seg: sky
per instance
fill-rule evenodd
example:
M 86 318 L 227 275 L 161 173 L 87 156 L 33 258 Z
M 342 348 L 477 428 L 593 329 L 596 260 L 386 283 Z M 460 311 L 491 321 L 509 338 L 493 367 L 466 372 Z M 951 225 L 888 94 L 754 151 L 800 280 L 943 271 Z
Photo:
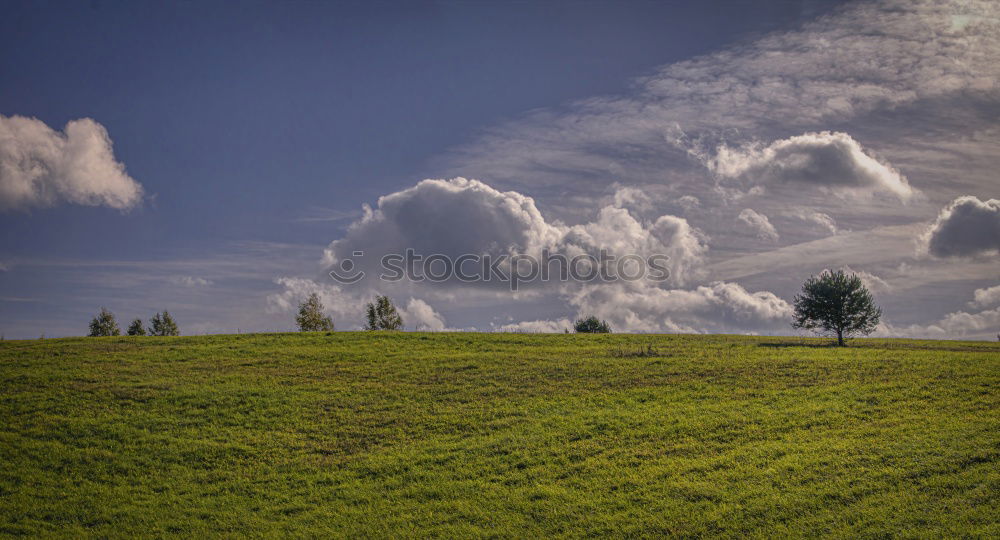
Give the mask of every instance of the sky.
M 362 328 L 364 304 L 378 293 L 393 297 L 409 330 L 564 331 L 578 317 L 597 315 L 618 331 L 791 334 L 791 301 L 805 279 L 828 268 L 859 273 L 884 310 L 878 336 L 996 339 L 1000 322 L 1000 5 L 991 1 L 849 2 L 788 0 L 762 2 L 0 2 L 0 313 L 0 334 L 9 339 L 82 335 L 101 305 L 114 311 L 121 325 L 169 309 L 185 334 L 292 330 L 296 305 L 311 293 L 319 294 L 339 330 Z M 669 256 L 667 280 L 530 282 L 516 291 L 497 283 L 378 280 L 377 260 L 408 249 L 429 254 L 595 254 Z M 338 283 L 327 274 L 349 260 L 367 276 L 354 284 Z

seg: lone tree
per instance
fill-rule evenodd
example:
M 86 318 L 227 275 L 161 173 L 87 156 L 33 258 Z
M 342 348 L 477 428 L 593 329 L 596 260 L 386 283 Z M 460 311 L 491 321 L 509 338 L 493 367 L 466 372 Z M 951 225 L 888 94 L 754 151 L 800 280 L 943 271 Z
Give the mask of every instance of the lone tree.
M 137 318 L 132 321 L 127 330 L 127 335 L 132 336 L 146 336 L 146 330 L 141 319 Z
M 99 314 L 92 319 L 89 325 L 90 331 L 88 337 L 116 336 L 120 335 L 120 330 L 117 324 L 114 314 L 105 308 L 101 306 Z
M 317 331 L 334 331 L 334 323 L 330 317 L 323 314 L 324 308 L 317 293 L 312 293 L 305 301 L 299 304 L 299 311 L 296 317 L 296 322 L 300 331 L 306 332 Z
M 804 283 L 802 293 L 795 296 L 793 327 L 808 329 L 823 335 L 836 335 L 839 346 L 845 346 L 845 339 L 859 334 L 868 335 L 876 329 L 881 315 L 881 310 L 874 302 L 873 296 L 864 285 L 860 277 L 855 274 L 846 274 L 842 271 L 832 271 L 826 270 L 818 276 L 812 276 Z
M 161 313 L 156 313 L 150 320 L 151 325 L 148 332 L 152 336 L 180 336 L 178 327 L 171 315 L 165 310 Z
M 611 327 L 605 320 L 598 320 L 595 316 L 591 316 L 585 319 L 580 319 L 575 322 L 574 328 L 576 333 L 611 333 Z
M 376 296 L 375 302 L 367 304 L 367 330 L 399 330 L 403 327 L 403 322 L 395 307 L 387 296 Z

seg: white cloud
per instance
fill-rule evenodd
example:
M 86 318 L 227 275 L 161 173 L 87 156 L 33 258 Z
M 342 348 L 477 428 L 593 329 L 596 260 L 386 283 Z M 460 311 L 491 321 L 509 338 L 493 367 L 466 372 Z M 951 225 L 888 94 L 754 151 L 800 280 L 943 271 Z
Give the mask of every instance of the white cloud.
M 557 320 L 539 320 L 523 321 L 501 325 L 499 327 L 495 327 L 497 331 L 503 332 L 520 333 L 563 333 L 567 331 L 573 332 L 574 324 L 566 318 Z
M 662 289 L 641 284 L 613 284 L 585 287 L 570 298 L 570 302 L 577 310 L 580 316 L 594 315 L 609 322 L 616 331 L 635 332 L 672 332 L 695 333 L 706 331 L 736 331 L 740 332 L 779 329 L 786 329 L 791 319 L 792 308 L 786 301 L 767 291 L 749 292 L 736 283 L 715 282 L 692 290 Z
M 899 171 L 864 152 L 860 144 L 846 133 L 833 132 L 806 133 L 774 142 L 769 145 L 749 144 L 735 149 L 722 144 L 705 165 L 722 178 L 739 180 L 746 183 L 771 186 L 785 184 L 798 184 L 816 187 L 821 190 L 843 196 L 869 196 L 875 193 L 885 193 L 904 201 L 911 199 L 916 193 Z
M 963 196 L 954 200 L 942 210 L 923 238 L 926 250 L 932 255 L 939 257 L 952 257 L 986 255 L 992 255 L 1000 251 L 1000 200 L 994 199 L 982 201 L 973 196 Z
M 995 336 L 1000 325 L 1000 308 L 971 313 L 962 311 L 949 313 L 938 321 L 929 325 L 911 325 L 906 327 L 898 328 L 887 326 L 883 333 L 894 336 L 903 337 L 949 339 L 990 339 Z
M 831 234 L 838 234 L 838 228 L 834 219 L 827 214 L 811 209 L 798 209 L 791 212 L 791 215 L 800 219 L 817 225 Z
M 512 252 L 537 253 L 543 248 L 553 246 L 562 234 L 558 227 L 548 224 L 535 206 L 534 200 L 514 191 L 500 192 L 479 181 L 456 178 L 451 180 L 424 180 L 410 188 L 380 197 L 374 210 L 366 208 L 365 216 L 351 224 L 345 237 L 330 244 L 323 259 L 326 264 L 333 264 L 351 256 L 354 251 L 360 250 L 380 256 L 387 253 L 403 253 L 408 247 L 424 255 L 439 254 L 454 257 L 467 253 L 503 254 Z
M 283 287 L 282 291 L 268 295 L 267 299 L 268 309 L 273 313 L 293 313 L 298 309 L 298 305 L 313 293 L 317 294 L 324 307 L 324 313 L 331 315 L 338 329 L 362 329 L 364 324 L 366 304 L 373 299 L 367 291 L 348 291 L 337 285 L 319 282 L 306 278 L 282 277 L 275 279 L 275 283 Z M 442 331 L 449 330 L 445 318 L 424 300 L 411 297 L 405 304 L 397 303 L 397 309 L 404 323 L 404 328 L 420 331 Z
M 841 268 L 846 274 L 856 274 L 862 281 L 865 287 L 874 293 L 877 292 L 888 292 L 892 290 L 892 288 L 888 282 L 882 278 L 872 273 L 860 270 L 855 270 L 846 265 Z
M 974 307 L 985 308 L 1000 305 L 1000 285 L 974 290 L 974 300 L 968 304 Z
M 697 197 L 690 195 L 684 195 L 686 196 L 679 197 L 676 202 L 685 212 L 690 212 L 697 209 L 701 206 L 701 201 Z
M 706 237 L 682 218 L 668 215 L 661 216 L 646 226 L 624 209 L 605 206 L 599 211 L 596 221 L 570 227 L 559 241 L 559 250 L 569 255 L 581 253 L 595 254 L 602 248 L 620 256 L 633 254 L 645 257 L 655 254 L 664 254 L 670 257 L 670 284 L 682 285 L 699 275 L 704 255 L 707 250 Z
M 414 246 L 418 253 L 464 254 L 490 252 L 536 252 L 544 247 L 565 255 L 592 254 L 602 248 L 614 254 L 665 254 L 670 257 L 671 285 L 677 287 L 699 279 L 707 250 L 706 237 L 682 218 L 666 215 L 644 222 L 624 208 L 609 205 L 599 210 L 595 220 L 571 226 L 545 220 L 530 198 L 515 192 L 499 192 L 476 180 L 424 180 L 413 187 L 381 198 L 376 208 L 367 210 L 364 217 L 351 225 L 345 237 L 330 244 L 323 262 L 335 262 L 357 250 L 365 250 L 364 258 L 376 261 L 384 254 Z M 607 319 L 617 330 L 645 332 L 768 331 L 786 328 L 791 311 L 787 302 L 768 291 L 749 292 L 736 283 L 717 282 L 691 289 L 663 288 L 669 284 L 642 280 L 634 282 L 604 282 L 540 284 L 538 291 L 562 302 L 579 317 L 593 315 Z M 402 282 L 392 295 L 414 298 L 402 309 L 405 324 L 436 331 L 447 328 L 446 320 L 415 295 L 454 299 L 453 291 L 469 291 L 469 283 Z M 373 287 L 389 287 L 378 280 L 362 286 L 320 286 L 309 280 L 302 281 L 285 278 L 278 281 L 289 289 L 270 298 L 272 304 L 287 310 L 312 290 L 320 293 L 325 305 L 354 304 Z M 493 327 L 508 331 L 562 332 L 569 324 L 569 320 L 529 320 Z M 517 297 L 509 293 L 500 302 L 517 303 Z
M 427 303 L 421 299 L 411 298 L 405 308 L 399 309 L 400 315 L 403 320 L 405 327 L 414 329 L 420 331 L 443 331 L 447 329 L 447 325 L 443 317 L 437 312 Z
M 324 307 L 324 313 L 332 316 L 335 326 L 339 329 L 345 329 L 349 328 L 360 329 L 364 314 L 365 305 L 368 300 L 366 295 L 346 292 L 336 285 L 321 283 L 306 278 L 281 277 L 273 280 L 284 289 L 280 292 L 267 295 L 268 310 L 273 313 L 292 313 L 298 309 L 298 305 L 313 293 L 317 294 Z M 349 322 L 345 327 L 344 321 Z
M 633 208 L 639 211 L 648 211 L 653 207 L 652 200 L 643 190 L 635 187 L 621 186 L 616 189 L 613 199 L 615 207 L 622 208 Z
M 751 229 L 757 237 L 763 240 L 774 242 L 778 241 L 780 237 L 776 230 L 767 217 L 751 209 L 747 208 L 741 211 L 737 217 Z
M 707 248 L 707 238 L 684 219 L 676 216 L 663 215 L 650 222 L 642 221 L 625 208 L 609 206 L 600 209 L 594 221 L 571 226 L 545 220 L 531 198 L 514 191 L 501 192 L 479 181 L 457 178 L 450 180 L 424 180 L 412 187 L 380 198 L 375 209 L 368 209 L 362 218 L 351 225 L 344 237 L 331 243 L 325 252 L 323 263 L 330 267 L 348 259 L 355 260 L 371 279 L 380 274 L 379 263 L 385 254 L 404 254 L 406 248 L 426 257 L 439 253 L 454 259 L 463 254 L 526 254 L 539 256 L 543 249 L 570 257 L 584 254 L 597 255 L 602 248 L 617 256 L 636 255 L 644 258 L 656 254 L 669 256 L 670 283 L 683 284 L 697 276 Z M 477 283 L 479 287 L 508 287 L 507 283 Z M 357 252 L 365 253 L 360 259 L 352 255 Z
M 211 285 L 212 281 L 203 278 L 191 276 L 173 276 L 168 279 L 171 283 L 187 287 L 202 287 Z
M 122 210 L 133 208 L 141 202 L 143 191 L 142 186 L 128 175 L 123 164 L 115 160 L 110 137 L 103 126 L 88 118 L 70 121 L 62 132 L 55 131 L 37 119 L 17 116 L 7 117 L 0 115 L 0 210 L 17 210 L 67 203 L 94 206 L 103 205 Z

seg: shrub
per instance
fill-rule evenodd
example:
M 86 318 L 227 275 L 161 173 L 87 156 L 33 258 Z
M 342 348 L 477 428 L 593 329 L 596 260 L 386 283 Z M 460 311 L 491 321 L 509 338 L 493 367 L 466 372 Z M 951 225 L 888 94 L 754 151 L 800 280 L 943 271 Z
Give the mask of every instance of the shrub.
M 146 336 L 146 330 L 141 319 L 137 318 L 132 321 L 127 330 L 127 335 L 132 336 Z
M 577 320 L 574 326 L 576 333 L 611 333 L 611 327 L 605 320 L 598 320 L 595 316 L 591 316 L 585 319 L 581 319 Z

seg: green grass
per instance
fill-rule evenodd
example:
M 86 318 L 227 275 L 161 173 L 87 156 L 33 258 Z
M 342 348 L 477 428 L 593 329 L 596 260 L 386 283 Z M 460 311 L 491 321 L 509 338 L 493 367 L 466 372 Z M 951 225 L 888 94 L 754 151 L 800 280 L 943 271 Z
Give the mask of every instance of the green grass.
M 0 533 L 5 535 L 106 536 L 160 535 L 431 536 L 682 536 L 999 537 L 1000 528 L 1000 348 L 996 343 L 859 339 L 844 349 L 820 346 L 825 341 L 729 336 L 529 335 L 514 334 L 316 333 L 156 338 L 87 338 L 0 342 Z M 621 355 L 614 351 L 650 349 L 654 355 Z

